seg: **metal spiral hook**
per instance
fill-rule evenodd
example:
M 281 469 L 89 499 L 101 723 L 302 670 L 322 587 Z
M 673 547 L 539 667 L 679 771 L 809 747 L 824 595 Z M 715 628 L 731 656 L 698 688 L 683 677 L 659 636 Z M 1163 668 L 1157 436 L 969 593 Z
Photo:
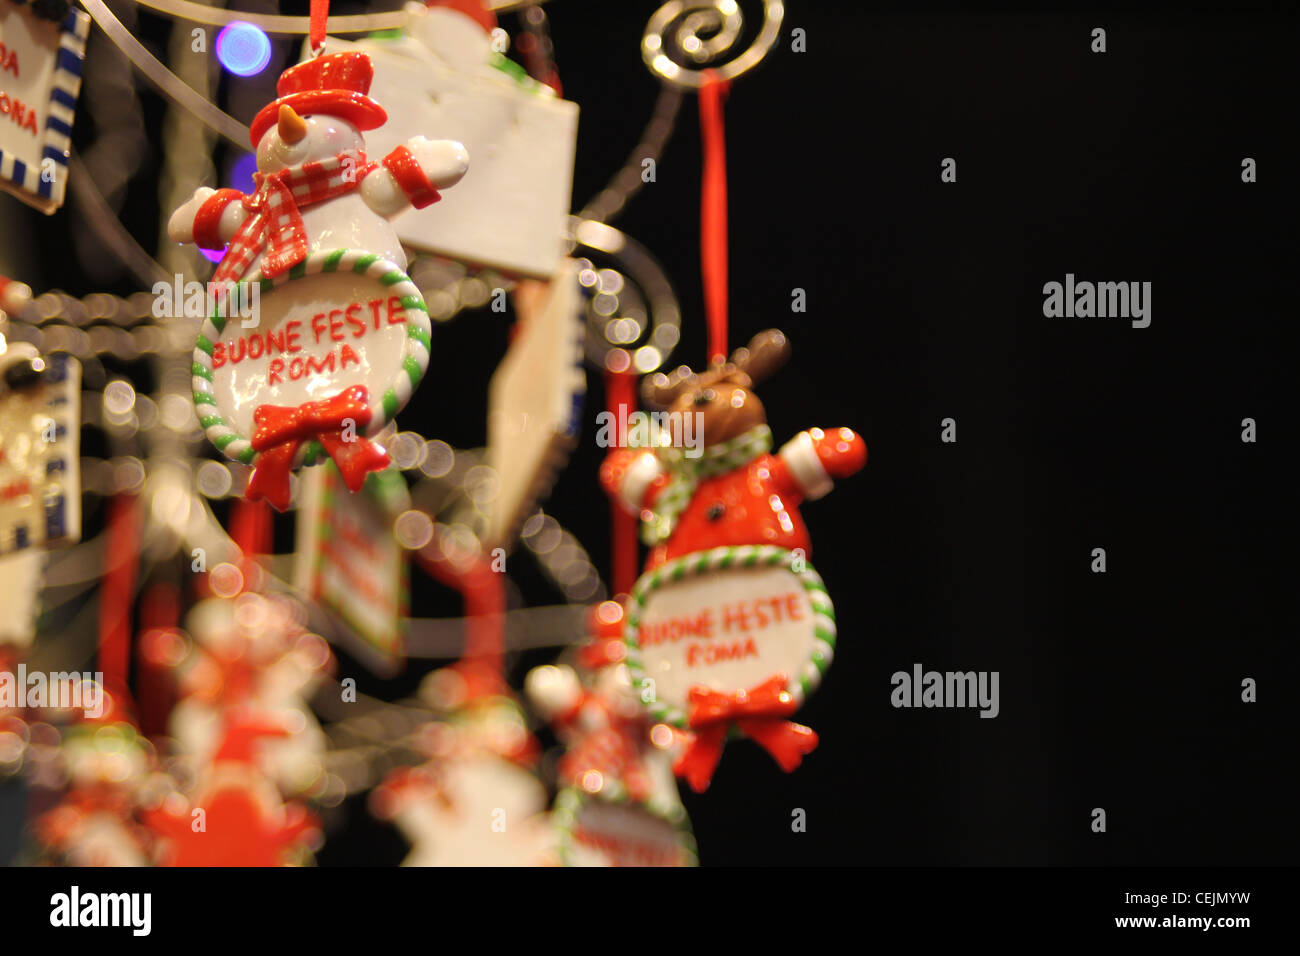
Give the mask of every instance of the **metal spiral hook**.
M 747 72 L 763 60 L 776 42 L 784 16 L 784 4 L 778 0 L 764 0 L 764 21 L 752 44 L 738 56 L 721 65 L 716 62 L 731 51 L 742 31 L 743 19 L 737 0 L 671 0 L 652 15 L 642 40 L 642 57 L 649 69 L 664 82 L 684 89 L 697 89 L 703 85 L 706 72 L 712 72 L 719 80 L 730 80 Z
M 586 358 L 595 368 L 646 374 L 663 366 L 680 339 L 681 311 L 673 289 L 661 266 L 644 247 L 619 230 L 599 222 L 570 217 L 570 234 L 581 265 L 579 280 L 587 299 L 586 312 L 587 330 L 585 348 Z M 602 267 L 592 260 L 609 259 L 616 268 Z

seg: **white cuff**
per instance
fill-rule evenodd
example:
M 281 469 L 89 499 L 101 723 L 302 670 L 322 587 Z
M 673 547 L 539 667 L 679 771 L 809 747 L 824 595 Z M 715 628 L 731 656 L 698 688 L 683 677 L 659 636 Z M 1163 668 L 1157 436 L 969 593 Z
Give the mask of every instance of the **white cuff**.
M 619 490 L 620 498 L 628 508 L 639 512 L 644 506 L 644 498 L 647 490 L 664 470 L 655 453 L 645 453 L 636 457 L 628 467 Z
M 833 482 L 820 461 L 809 432 L 803 431 L 784 445 L 779 452 L 779 457 L 784 461 L 796 483 L 802 488 L 805 496 L 809 500 L 815 500 L 824 496 L 832 490 Z

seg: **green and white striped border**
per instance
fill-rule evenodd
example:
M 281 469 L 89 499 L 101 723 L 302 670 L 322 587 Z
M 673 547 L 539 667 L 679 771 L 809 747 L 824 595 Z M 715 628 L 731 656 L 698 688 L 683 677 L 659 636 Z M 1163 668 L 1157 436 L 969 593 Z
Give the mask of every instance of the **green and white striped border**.
M 352 272 L 372 279 L 400 297 L 407 316 L 407 339 L 403 353 L 401 371 L 389 388 L 371 403 L 371 422 L 365 434 L 374 435 L 383 429 L 405 405 L 426 372 L 429 360 L 431 326 L 426 304 L 419 290 L 403 270 L 392 262 L 372 253 L 342 249 L 315 253 L 274 280 L 255 276 L 237 282 L 240 297 L 245 295 L 243 287 L 257 281 L 261 295 L 290 281 L 318 274 Z M 248 436 L 238 434 L 218 411 L 213 387 L 212 350 L 228 321 L 239 317 L 225 318 L 218 314 L 222 310 L 219 303 L 202 325 L 193 355 L 192 374 L 193 399 L 200 422 L 210 442 L 228 458 L 253 466 L 258 456 Z M 326 456 L 318 441 L 310 441 L 299 451 L 295 464 L 315 465 Z
M 608 794 L 590 795 L 575 787 L 565 787 L 557 793 L 552 809 L 551 820 L 557 835 L 557 852 L 562 866 L 574 866 L 573 835 L 579 814 L 588 801 L 596 800 L 617 805 L 635 806 L 672 825 L 676 830 L 685 859 L 684 866 L 698 866 L 698 847 L 685 809 L 679 802 L 668 806 L 653 802 L 637 802 L 629 800 L 625 789 L 621 788 Z
M 773 546 L 726 546 L 682 556 L 642 575 L 632 588 L 624 634 L 627 667 L 639 698 L 655 720 L 688 729 L 688 716 L 684 710 L 657 699 L 646 700 L 653 683 L 644 670 L 638 638 L 641 615 L 651 594 L 664 585 L 676 582 L 690 576 L 735 569 L 784 567 L 797 577 L 812 603 L 814 634 L 811 653 L 798 674 L 790 675 L 787 688 L 799 705 L 816 688 L 833 658 L 836 639 L 836 626 L 833 606 L 822 579 L 806 559 L 790 550 Z M 794 571 L 795 562 L 801 563 L 803 570 Z

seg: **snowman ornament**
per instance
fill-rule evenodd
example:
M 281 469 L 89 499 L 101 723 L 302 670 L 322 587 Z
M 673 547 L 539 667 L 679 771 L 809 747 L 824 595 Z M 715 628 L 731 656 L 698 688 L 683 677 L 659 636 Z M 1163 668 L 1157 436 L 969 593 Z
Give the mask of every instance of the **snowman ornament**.
M 294 731 L 287 736 L 275 734 L 263 742 L 256 755 L 257 766 L 288 796 L 311 796 L 322 787 L 327 738 L 307 703 L 307 697 L 332 660 L 327 643 L 293 624 L 291 612 L 283 600 L 249 593 L 237 600 L 254 606 L 257 626 L 242 624 L 236 601 L 215 598 L 202 601 L 191 611 L 186 625 L 194 639 L 192 656 L 177 680 L 184 695 L 169 715 L 169 729 L 186 763 L 197 769 L 209 764 L 222 741 L 223 723 L 232 708 L 251 705 Z
M 229 710 L 224 716 L 221 743 L 201 775 L 191 799 L 176 792 L 144 814 L 144 822 L 159 840 L 159 865 L 191 867 L 233 866 L 264 867 L 296 864 L 309 855 L 309 846 L 320 838 L 318 819 L 296 801 L 283 802 L 273 781 L 260 769 L 257 751 L 261 740 L 288 737 L 294 730 L 272 714 L 248 706 Z
M 377 817 L 394 823 L 413 846 L 402 866 L 539 866 L 553 862 L 553 837 L 547 811 L 547 790 L 532 770 L 537 758 L 537 743 L 527 727 L 523 714 L 512 698 L 488 689 L 469 672 L 454 666 L 435 673 L 420 695 L 439 708 L 449 702 L 446 719 L 427 723 L 416 735 L 415 746 L 427 759 L 421 766 L 393 771 L 371 794 L 371 808 Z M 469 694 L 446 696 L 440 690 L 459 682 L 468 673 L 463 685 Z
M 576 652 L 576 669 L 566 664 L 540 666 L 529 672 L 524 685 L 529 700 L 540 716 L 552 725 L 566 752 L 558 763 L 557 792 L 551 817 L 561 864 L 581 866 L 692 866 L 697 860 L 694 838 L 675 785 L 668 752 L 676 741 L 666 725 L 652 729 L 629 677 L 623 640 L 624 610 L 617 601 L 605 601 L 590 609 L 586 627 L 592 638 Z
M 211 442 L 228 457 L 256 466 L 247 494 L 285 511 L 290 501 L 289 473 L 294 466 L 334 459 L 351 491 L 358 491 L 367 473 L 387 466 L 387 453 L 368 438 L 379 433 L 407 401 L 427 368 L 430 324 L 423 298 L 405 273 L 406 259 L 390 219 L 409 208 L 425 209 L 465 175 L 469 157 L 460 142 L 414 137 L 375 162 L 366 155 L 364 133 L 386 123 L 387 112 L 368 95 L 374 69 L 366 53 L 346 52 L 319 56 L 284 71 L 277 85 L 278 98 L 259 112 L 250 127 L 257 163 L 254 193 L 202 187 L 169 218 L 168 232 L 173 241 L 227 249 L 209 284 L 207 315 L 194 352 L 195 408 Z

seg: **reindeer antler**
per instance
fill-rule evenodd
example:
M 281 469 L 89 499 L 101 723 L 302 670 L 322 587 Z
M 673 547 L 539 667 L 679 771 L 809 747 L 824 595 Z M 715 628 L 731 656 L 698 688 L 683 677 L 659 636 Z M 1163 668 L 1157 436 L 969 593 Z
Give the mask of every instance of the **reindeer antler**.
M 739 370 L 748 375 L 752 382 L 756 384 L 766 379 L 789 360 L 791 353 L 790 342 L 783 332 L 777 329 L 769 329 L 755 335 L 747 346 L 736 350 L 732 355 L 731 362 Z
M 780 330 L 770 329 L 756 334 L 747 346 L 736 350 L 729 361 L 698 373 L 683 365 L 668 374 L 660 372 L 644 379 L 641 386 L 642 398 L 646 404 L 662 409 L 669 408 L 684 391 L 697 385 L 723 379 L 738 381 L 745 387 L 761 382 L 787 362 L 791 353 L 790 341 Z
M 644 379 L 641 385 L 642 399 L 647 404 L 660 409 L 668 409 L 683 391 L 693 386 L 697 380 L 697 374 L 687 366 L 682 365 L 669 374 L 659 372 Z

